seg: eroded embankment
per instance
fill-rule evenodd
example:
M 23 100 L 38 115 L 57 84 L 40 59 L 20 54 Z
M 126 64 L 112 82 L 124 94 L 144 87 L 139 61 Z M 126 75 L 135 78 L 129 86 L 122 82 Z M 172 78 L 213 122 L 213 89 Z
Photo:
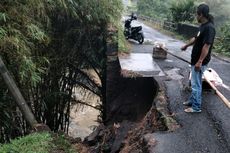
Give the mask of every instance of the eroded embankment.
M 120 122 L 124 120 L 135 121 L 140 121 L 150 109 L 152 107 L 154 98 L 155 98 L 158 92 L 159 88 L 157 81 L 151 77 L 131 77 L 134 75 L 127 75 L 124 78 L 124 73 L 121 74 L 121 70 L 118 59 L 117 58 L 107 63 L 107 94 L 106 113 L 107 119 L 106 123 L 108 124 L 116 122 Z
M 121 76 L 121 72 L 119 64 L 118 59 L 113 57 L 113 60 L 109 61 L 107 67 L 107 96 L 106 117 L 107 115 L 106 125 L 100 125 L 90 136 L 85 139 L 85 143 L 89 148 L 87 152 L 134 152 L 147 152 L 148 148 L 148 140 L 144 138 L 146 133 L 151 133 L 155 131 L 163 130 L 167 130 L 168 128 L 165 123 L 165 118 L 159 110 L 164 107 L 166 103 L 166 99 L 162 90 L 159 91 L 159 86 L 157 82 L 154 78 L 146 77 L 125 78 Z M 156 105 L 160 106 L 158 109 Z

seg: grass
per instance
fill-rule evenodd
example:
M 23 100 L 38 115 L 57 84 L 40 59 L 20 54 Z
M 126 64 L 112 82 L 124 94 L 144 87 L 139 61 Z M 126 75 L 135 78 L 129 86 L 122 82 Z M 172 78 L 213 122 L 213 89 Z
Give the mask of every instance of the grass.
M 0 152 L 3 153 L 49 153 L 50 147 L 51 146 L 50 143 L 52 140 L 52 138 L 50 134 L 49 133 L 45 133 L 37 134 L 39 133 L 35 133 L 30 135 L 29 135 L 25 137 L 19 138 L 14 140 L 9 144 L 2 145 L 0 148 Z
M 48 153 L 52 152 L 53 153 L 57 153 L 60 151 L 63 153 L 77 153 L 71 146 L 71 144 L 65 139 L 64 135 L 60 135 L 53 137 L 50 133 L 44 132 L 46 133 L 34 133 L 24 137 L 13 140 L 8 144 L 0 144 L 0 153 Z
M 125 38 L 123 32 L 123 28 L 122 30 L 121 25 L 118 30 L 118 50 L 121 52 L 127 52 L 127 46 Z

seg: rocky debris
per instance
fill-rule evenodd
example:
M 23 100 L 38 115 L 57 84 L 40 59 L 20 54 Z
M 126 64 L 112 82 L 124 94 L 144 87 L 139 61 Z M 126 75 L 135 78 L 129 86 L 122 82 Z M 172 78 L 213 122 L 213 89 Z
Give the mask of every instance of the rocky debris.
M 177 122 L 173 117 L 174 117 L 174 114 L 170 114 L 170 111 L 168 109 L 168 105 L 167 100 L 165 95 L 164 90 L 160 90 L 157 97 L 155 98 L 156 110 L 161 113 L 162 116 L 161 117 L 163 121 L 163 122 L 168 129 L 167 130 L 171 132 L 174 131 L 180 127 L 180 126 Z
M 96 145 L 97 142 L 102 138 L 104 130 L 105 130 L 105 126 L 102 124 L 98 126 L 94 132 L 89 135 L 89 136 L 85 138 L 84 142 L 90 146 Z
M 178 123 L 173 119 L 173 115 L 168 113 L 167 105 L 167 98 L 163 89 L 164 83 L 160 84 L 160 88 L 156 97 L 152 103 L 152 106 L 148 112 L 144 116 L 141 120 L 137 120 L 132 122 L 126 120 L 119 122 L 111 122 L 106 126 L 102 124 L 90 135 L 85 139 L 84 144 L 83 150 L 80 151 L 83 153 L 85 152 L 90 153 L 118 153 L 116 152 L 125 153 L 143 153 L 152 152 L 152 151 L 157 143 L 152 134 L 157 131 L 173 131 L 179 127 Z M 87 151 L 84 149 L 87 148 Z
M 132 72 L 126 70 L 120 73 L 119 61 L 115 58 L 107 64 L 107 80 L 107 88 L 108 86 L 107 95 L 107 101 L 111 102 L 107 110 L 107 114 L 108 122 L 106 119 L 106 125 L 101 125 L 91 134 L 84 140 L 84 145 L 87 149 L 87 151 L 83 149 L 84 150 L 80 152 L 97 153 L 118 153 L 116 152 L 125 153 L 146 153 L 150 151 L 148 151 L 155 143 L 154 139 L 150 138 L 147 134 L 151 134 L 157 131 L 165 131 L 169 129 L 173 129 L 172 127 L 168 128 L 169 121 L 174 121 L 170 115 L 165 112 L 161 113 L 163 109 L 167 108 L 167 100 L 164 94 L 165 93 L 158 90 L 158 82 L 153 78 L 146 78 L 140 77 Z M 124 76 L 128 76 L 130 78 L 125 78 Z
M 167 57 L 167 51 L 166 50 L 168 49 L 165 48 L 163 43 L 155 42 L 154 45 L 152 54 L 153 58 L 162 59 L 166 59 Z
M 133 123 L 128 121 L 123 121 L 119 127 L 120 128 L 115 128 L 115 135 L 116 135 L 112 146 L 111 149 L 111 153 L 115 153 L 119 151 L 120 151 L 120 150 L 123 145 L 125 138 L 127 137 L 128 131 L 132 129 Z
M 34 125 L 33 129 L 34 127 L 34 131 L 39 132 L 49 131 L 47 132 L 51 131 L 49 127 L 47 125 L 43 124 L 38 124 Z
M 88 148 L 87 146 L 81 143 L 76 143 L 75 145 L 74 143 L 74 148 L 76 148 L 76 150 L 80 153 L 89 153 Z
M 154 148 L 157 144 L 157 140 L 154 138 L 152 134 L 146 134 L 146 136 L 145 134 L 143 138 L 145 139 L 143 140 L 146 145 L 146 147 L 147 149 L 148 147 L 147 152 L 153 152 Z
M 156 131 L 163 131 L 167 130 L 167 128 L 164 123 L 161 117 L 161 114 L 156 110 L 154 105 L 139 124 L 138 122 L 136 128 L 133 128 L 129 133 L 126 140 L 125 141 L 124 146 L 120 152 L 121 153 L 144 153 L 148 152 L 149 143 L 147 139 L 145 139 L 145 135 L 148 133 L 152 133 Z
M 131 78 L 142 77 L 142 75 L 136 72 L 130 70 L 126 70 L 125 69 L 121 70 L 121 76 L 125 78 Z
M 125 140 L 128 134 L 128 130 L 129 132 L 133 127 L 135 124 L 132 122 L 126 120 L 120 123 L 115 123 L 107 126 L 101 125 L 89 136 L 84 140 L 84 144 L 85 144 L 89 147 L 88 152 L 93 153 L 102 153 L 100 152 L 107 153 L 115 153 L 120 151 L 124 144 L 124 140 Z

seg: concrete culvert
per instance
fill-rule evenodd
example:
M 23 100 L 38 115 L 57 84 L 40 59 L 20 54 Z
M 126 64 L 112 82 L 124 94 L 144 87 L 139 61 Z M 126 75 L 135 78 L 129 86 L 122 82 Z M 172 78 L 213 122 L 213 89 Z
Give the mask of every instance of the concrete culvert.
M 118 60 L 114 60 L 113 62 L 109 62 L 107 66 L 107 81 L 106 113 L 107 118 L 106 123 L 107 124 L 120 122 L 124 120 L 134 121 L 139 121 L 143 118 L 153 105 L 154 99 L 158 93 L 159 87 L 157 81 L 152 77 L 123 77 L 121 74 L 121 70 L 120 65 Z

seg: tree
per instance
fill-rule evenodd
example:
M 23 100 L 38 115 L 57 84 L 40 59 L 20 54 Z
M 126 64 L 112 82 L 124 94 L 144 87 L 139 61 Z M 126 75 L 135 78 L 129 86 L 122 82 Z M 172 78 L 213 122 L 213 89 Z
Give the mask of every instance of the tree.
M 194 0 L 182 0 L 178 1 L 174 1 L 172 4 L 170 8 L 171 12 L 172 20 L 175 22 L 182 22 L 187 21 L 192 22 L 194 20 L 196 7 L 195 6 Z
M 139 0 L 137 4 L 138 9 L 138 13 L 143 15 L 152 17 L 157 18 L 167 18 L 170 12 L 169 13 L 169 8 L 171 3 L 170 0 Z
M 0 55 L 0 72 L 11 93 L 15 99 L 15 100 L 23 115 L 26 120 L 30 125 L 32 127 L 36 127 L 34 126 L 38 123 L 37 122 L 33 114 L 30 109 L 25 100 L 21 94 L 21 93 L 9 73 L 5 66 L 4 61 L 3 63 L 2 59 Z
M 230 12 L 230 1 L 226 0 L 205 0 L 205 2 L 209 5 L 210 9 L 210 13 L 214 16 L 215 25 L 218 27 L 220 27 L 224 24 L 230 20 L 229 16 Z M 201 0 L 198 2 L 202 2 Z
M 108 34 L 106 29 L 110 23 L 116 26 L 120 19 L 122 9 L 121 0 L 101 0 L 97 1 L 87 0 L 58 0 L 54 1 L 40 0 L 28 1 L 14 0 L 2 0 L 0 4 L 0 54 L 3 58 L 8 68 L 36 118 L 38 122 L 42 122 L 48 125 L 54 131 L 61 130 L 68 131 L 70 107 L 75 101 L 72 96 L 74 89 L 79 88 L 90 91 L 86 93 L 99 95 L 103 99 L 105 72 L 105 51 L 106 47 L 105 40 Z M 6 115 L 0 116 L 0 122 L 5 124 L 0 124 L 0 140 L 5 141 L 20 135 L 26 134 L 30 129 L 22 117 L 9 94 L 5 85 L 0 82 L 0 95 L 2 95 L 0 105 Z M 102 84 L 98 84 L 86 70 L 92 69 L 98 75 L 101 80 Z M 96 107 L 101 110 L 101 106 Z M 82 102 L 88 104 L 90 102 Z

